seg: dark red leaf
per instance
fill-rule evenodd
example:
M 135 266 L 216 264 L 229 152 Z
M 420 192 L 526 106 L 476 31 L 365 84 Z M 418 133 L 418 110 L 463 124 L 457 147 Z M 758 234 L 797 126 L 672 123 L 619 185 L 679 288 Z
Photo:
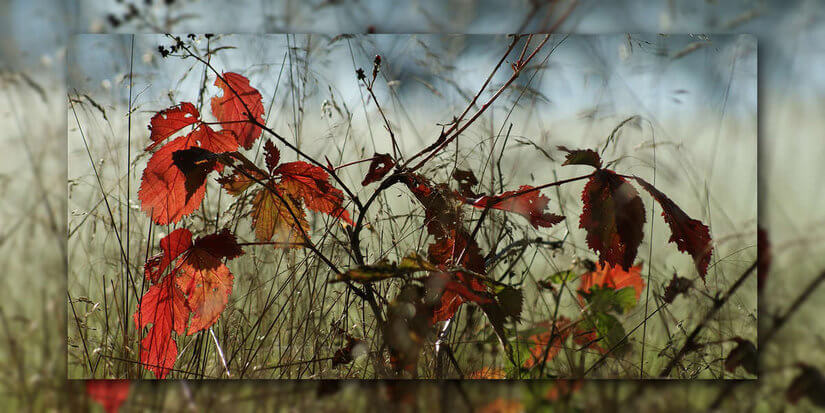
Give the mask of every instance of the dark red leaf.
M 362 182 L 362 186 L 365 186 L 369 184 L 380 180 L 391 170 L 395 163 L 389 154 L 381 154 L 375 153 L 369 167 L 368 173 L 367 174 Z
M 267 140 L 264 146 L 265 154 L 265 160 L 269 173 L 272 174 L 275 169 L 278 165 L 280 161 L 280 153 L 271 140 Z
M 748 372 L 756 375 L 758 367 L 758 356 L 756 347 L 751 341 L 737 337 L 732 338 L 738 344 L 735 348 L 731 350 L 724 362 L 725 370 L 729 372 L 734 372 L 737 367 L 741 366 Z
M 466 201 L 471 205 L 478 208 L 483 209 L 487 207 L 519 214 L 527 218 L 532 226 L 537 229 L 539 227 L 550 227 L 562 221 L 565 217 L 543 211 L 548 207 L 549 199 L 531 186 L 527 185 L 523 185 L 516 191 L 508 191 L 499 195 L 491 196 L 483 196 L 477 199 Z
M 667 303 L 672 303 L 678 295 L 685 294 L 689 291 L 692 286 L 692 280 L 682 277 L 680 277 L 674 272 L 673 277 L 665 288 L 663 300 Z
M 187 126 L 194 124 L 199 120 L 199 112 L 192 103 L 184 102 L 179 105 L 164 110 L 159 112 L 152 117 L 149 128 L 151 132 L 150 138 L 153 142 L 144 150 L 151 151 L 165 139 Z
M 405 175 L 403 180 L 424 207 L 428 233 L 436 239 L 429 245 L 428 253 L 430 262 L 445 270 L 454 267 L 461 267 L 479 274 L 484 274 L 486 270 L 480 250 L 475 240 L 471 238 L 469 232 L 463 227 L 461 210 L 455 203 L 455 199 L 448 187 L 432 185 L 425 177 L 417 175 Z M 486 303 L 488 295 L 486 286 L 476 277 L 458 271 L 451 274 L 451 278 L 444 282 L 436 283 L 441 294 L 441 303 L 433 312 L 433 323 L 451 318 L 464 301 L 475 301 L 481 304 Z
M 816 368 L 803 363 L 797 363 L 796 365 L 802 371 L 793 379 L 785 393 L 786 398 L 791 404 L 796 405 L 802 397 L 807 397 L 813 405 L 825 408 L 825 376 Z
M 669 241 L 676 243 L 679 250 L 688 253 L 693 257 L 696 268 L 704 282 L 713 249 L 708 227 L 701 222 L 691 218 L 668 197 L 643 179 L 638 177 L 634 177 L 641 186 L 653 196 L 663 209 L 662 215 L 669 226 L 672 234 Z
M 174 165 L 185 175 L 184 186 L 186 190 L 187 202 L 194 193 L 204 185 L 207 176 L 215 167 L 217 163 L 215 156 L 212 152 L 206 150 L 199 147 L 193 147 L 186 149 L 173 152 L 172 156 Z
M 177 258 L 174 268 L 161 282 L 151 286 L 141 299 L 134 315 L 134 322 L 139 331 L 148 325 L 153 325 L 141 341 L 140 357 L 142 364 L 159 378 L 164 378 L 173 366 L 177 356 L 177 344 L 170 333 L 183 334 L 192 315 L 188 334 L 210 327 L 217 319 L 225 307 L 232 288 L 233 276 L 221 260 L 235 258 L 243 253 L 234 235 L 227 230 L 201 237 L 192 243 L 191 232 L 184 228 L 178 228 L 159 242 L 164 252 L 146 262 L 147 278 L 157 281 L 168 266 Z
M 587 231 L 586 241 L 590 248 L 599 253 L 600 262 L 606 262 L 612 265 L 620 265 L 626 270 L 633 266 L 643 235 L 643 225 L 645 221 L 645 212 L 643 203 L 637 191 L 622 177 L 607 169 L 600 169 L 593 173 L 582 193 L 583 209 L 580 219 L 580 227 Z
M 251 86 L 249 80 L 242 75 L 226 71 L 222 76 L 225 82 L 220 77 L 215 80 L 215 85 L 223 89 L 223 95 L 213 97 L 211 101 L 212 112 L 219 122 L 223 122 L 223 129 L 231 131 L 234 135 L 238 144 L 247 149 L 251 149 L 254 141 L 261 136 L 262 129 L 250 121 L 250 117 L 263 125 L 263 117 L 264 109 L 260 92 Z
M 569 149 L 564 146 L 558 146 L 558 149 L 567 152 L 566 159 L 562 165 L 588 165 L 601 170 L 602 164 L 600 156 L 593 150 L 589 149 L 583 150 L 579 149 L 573 150 Z
M 340 365 L 348 364 L 354 360 L 355 356 L 354 351 L 358 345 L 362 343 L 362 340 L 356 338 L 348 334 L 346 336 L 346 344 L 342 347 L 337 350 L 333 355 L 332 360 L 332 367 L 334 368 Z
M 120 407 L 128 397 L 131 384 L 130 380 L 86 380 L 86 391 L 90 398 L 100 404 L 106 413 L 117 413 Z
M 244 252 L 238 243 L 235 235 L 229 229 L 225 228 L 218 233 L 211 234 L 198 238 L 194 244 L 194 248 L 199 248 L 205 250 L 211 255 L 220 259 L 226 259 L 230 260 L 244 254 Z

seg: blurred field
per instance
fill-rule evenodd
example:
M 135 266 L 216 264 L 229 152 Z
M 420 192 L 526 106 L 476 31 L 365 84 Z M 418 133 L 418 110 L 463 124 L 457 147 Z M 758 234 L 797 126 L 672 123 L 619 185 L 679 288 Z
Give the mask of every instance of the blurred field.
M 6 275 L 0 296 L 3 322 L 0 364 L 5 368 L 0 401 L 11 410 L 85 410 L 91 405 L 83 395 L 83 382 L 65 380 L 65 267 L 60 240 L 65 232 L 65 158 L 65 87 L 54 66 L 27 70 L 50 95 L 44 104 L 38 91 L 21 81 L 11 82 L 4 76 L 3 91 L 13 102 L 2 109 L 3 141 L 10 150 L 2 152 L 2 184 L 10 201 L 0 203 L 2 222 L 0 254 Z M 761 315 L 781 312 L 825 266 L 822 244 L 822 192 L 817 165 L 823 155 L 818 135 L 823 126 L 819 115 L 824 108 L 821 89 L 813 78 L 804 93 L 789 86 L 812 73 L 806 70 L 823 56 L 812 44 L 810 34 L 789 41 L 799 53 L 791 60 L 777 51 L 788 33 L 769 35 L 768 53 L 760 53 L 760 60 L 774 59 L 773 67 L 786 67 L 779 75 L 767 77 L 760 86 L 760 222 L 769 229 L 776 256 L 766 292 L 758 304 Z M 387 406 L 398 407 L 398 391 L 392 391 L 387 383 L 345 383 L 339 393 L 321 383 L 272 382 L 262 383 L 202 383 L 182 381 L 164 384 L 143 383 L 134 385 L 124 411 L 158 410 L 185 411 L 202 409 L 244 411 L 272 410 L 379 411 Z M 741 385 L 725 399 L 724 411 L 809 411 L 815 408 L 806 400 L 796 407 L 787 405 L 782 395 L 796 373 L 791 364 L 799 360 L 823 368 L 823 323 L 819 315 L 825 294 L 819 289 L 760 354 L 768 372 L 758 381 Z M 567 404 L 555 404 L 556 409 L 637 409 L 641 411 L 704 410 L 722 389 L 721 383 L 651 383 L 587 381 Z M 473 383 L 452 386 L 429 383 L 405 386 L 418 410 L 472 410 L 499 398 L 520 400 L 526 405 L 542 396 L 550 384 L 510 383 Z M 607 25 L 601 29 L 629 30 L 647 25 L 631 21 L 623 26 Z M 787 11 L 788 16 L 805 15 L 816 18 L 810 7 Z M 714 24 L 695 23 L 697 28 L 714 29 Z M 721 16 L 736 17 L 736 11 Z

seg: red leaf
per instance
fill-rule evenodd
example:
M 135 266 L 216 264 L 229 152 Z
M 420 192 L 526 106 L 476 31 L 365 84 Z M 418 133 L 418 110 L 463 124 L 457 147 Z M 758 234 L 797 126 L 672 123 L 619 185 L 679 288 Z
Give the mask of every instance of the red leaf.
M 560 315 L 555 323 L 555 329 L 553 328 L 554 322 L 543 322 L 538 324 L 538 327 L 547 328 L 544 332 L 532 335 L 527 340 L 533 344 L 529 350 L 532 355 L 523 362 L 523 367 L 528 369 L 542 362 L 545 358 L 545 352 L 547 353 L 546 360 L 548 361 L 555 357 L 560 351 L 564 342 L 571 333 L 570 324 L 570 319 Z M 553 341 L 550 343 L 551 337 Z
M 642 293 L 645 283 L 641 276 L 641 265 L 635 266 L 626 271 L 619 266 L 612 266 L 606 264 L 600 266 L 594 271 L 586 273 L 581 276 L 581 283 L 578 290 L 585 293 L 595 286 L 600 286 L 610 288 L 618 291 L 627 287 L 632 287 L 635 291 L 637 301 Z
M 151 132 L 150 138 L 153 142 L 144 150 L 151 151 L 165 139 L 187 126 L 194 124 L 199 120 L 199 112 L 192 103 L 186 102 L 182 102 L 180 105 L 169 108 L 159 112 L 152 117 L 149 128 Z
M 445 270 L 451 267 L 462 267 L 479 274 L 484 274 L 486 270 L 478 245 L 465 228 L 461 225 L 462 219 L 461 209 L 452 201 L 455 199 L 447 187 L 432 185 L 427 179 L 417 175 L 404 176 L 404 182 L 424 207 L 428 232 L 436 239 L 428 248 L 429 261 Z M 458 271 L 452 273 L 446 283 L 442 281 L 438 290 L 442 292 L 440 305 L 433 311 L 433 323 L 451 318 L 464 301 L 475 301 L 481 304 L 489 302 L 486 287 L 477 277 Z
M 537 190 L 529 191 L 534 187 L 527 185 L 523 185 L 516 191 L 508 191 L 499 195 L 491 196 L 483 196 L 473 201 L 467 201 L 470 205 L 482 209 L 489 207 L 495 209 L 516 213 L 526 217 L 534 228 L 543 227 L 550 227 L 562 221 L 564 217 L 559 215 L 543 212 L 547 207 L 549 199 Z
M 225 82 L 217 78 L 214 84 L 223 90 L 223 96 L 211 98 L 212 114 L 221 122 L 225 122 L 223 128 L 232 132 L 238 143 L 246 149 L 251 149 L 254 142 L 262 134 L 262 128 L 250 122 L 250 116 L 262 124 L 264 109 L 260 92 L 251 86 L 249 80 L 244 76 L 230 72 L 226 72 L 222 75 Z
M 609 170 L 604 169 L 595 171 L 585 186 L 582 193 L 583 209 L 580 219 L 580 227 L 587 231 L 586 241 L 590 248 L 599 253 L 600 262 L 606 262 L 612 265 L 620 265 L 625 269 L 630 268 L 635 260 L 638 248 L 643 237 L 643 225 L 645 221 L 645 213 L 643 203 L 637 191 L 622 177 Z
M 86 380 L 86 391 L 90 398 L 100 404 L 106 413 L 117 413 L 120 407 L 128 397 L 131 383 L 129 380 Z
M 157 280 L 173 259 L 179 258 L 172 272 L 159 283 L 151 286 L 141 299 L 133 318 L 138 331 L 150 324 L 151 328 L 141 342 L 140 356 L 142 364 L 159 378 L 164 378 L 173 366 L 177 356 L 177 345 L 171 334 L 173 330 L 180 335 L 185 331 L 191 312 L 193 316 L 188 334 L 207 328 L 215 322 L 225 307 L 232 285 L 233 276 L 221 261 L 244 254 L 233 235 L 227 230 L 199 238 L 192 244 L 191 234 L 187 229 L 179 228 L 160 241 L 163 253 L 150 259 L 146 265 L 147 277 Z
M 285 192 L 297 199 L 303 200 L 307 208 L 314 211 L 325 213 L 333 217 L 341 219 L 349 224 L 354 225 L 348 213 L 342 206 L 344 197 L 342 191 L 332 186 L 329 182 L 329 175 L 320 167 L 299 161 L 282 164 L 275 169 L 274 173 L 281 175 L 281 186 Z
M 157 378 L 163 379 L 168 373 L 176 360 L 177 352 L 177 346 L 171 335 L 172 330 L 181 335 L 186 327 L 186 323 L 189 317 L 189 312 L 184 295 L 174 283 L 174 274 L 170 274 L 161 283 L 151 286 L 140 300 L 138 309 L 133 316 L 136 327 L 139 330 L 152 323 L 150 330 L 141 341 L 140 350 L 140 359 L 145 368 L 153 372 Z
M 227 229 L 220 233 L 210 235 L 197 239 L 191 249 L 179 259 L 176 279 L 176 284 L 186 296 L 186 303 L 192 313 L 192 318 L 187 334 L 189 335 L 209 327 L 215 323 L 227 305 L 228 297 L 232 290 L 234 278 L 230 271 L 222 262 L 224 258 L 231 259 L 243 254 L 234 236 Z
M 433 323 L 450 319 L 464 302 L 474 302 L 478 304 L 486 304 L 495 302 L 487 292 L 484 284 L 476 276 L 459 271 L 451 272 L 435 273 L 430 276 L 427 284 L 430 289 L 441 292 L 440 304 L 433 310 Z
M 174 166 L 173 154 L 178 151 L 196 147 L 212 152 L 220 152 L 233 151 L 237 148 L 237 144 L 227 132 L 215 132 L 207 125 L 201 124 L 196 130 L 167 144 L 153 154 L 143 172 L 141 185 L 138 196 L 141 201 L 141 208 L 151 215 L 152 219 L 159 225 L 166 225 L 179 221 L 182 217 L 195 211 L 201 204 L 205 191 L 205 184 L 187 191 L 186 184 L 187 177 L 178 167 Z M 221 170 L 223 165 L 217 164 L 214 169 Z
M 566 159 L 562 166 L 571 165 L 588 165 L 601 170 L 602 164 L 600 156 L 593 150 L 589 149 L 583 150 L 579 149 L 573 150 L 567 148 L 563 146 L 558 146 L 558 149 L 567 152 Z
M 267 140 L 264 145 L 265 155 L 265 160 L 269 173 L 272 174 L 275 169 L 280 161 L 280 153 L 271 140 Z
M 379 181 L 391 170 L 395 163 L 389 154 L 381 154 L 375 153 L 373 158 L 370 164 L 369 169 L 367 174 L 362 182 L 362 186 L 366 186 L 371 183 Z
M 634 177 L 641 186 L 652 195 L 657 202 L 663 207 L 662 215 L 669 226 L 672 234 L 669 241 L 676 243 L 679 250 L 688 253 L 693 257 L 695 266 L 704 282 L 712 252 L 711 239 L 708 227 L 701 222 L 691 218 L 668 197 L 643 179 L 638 177 Z
M 165 270 L 174 259 L 191 247 L 191 232 L 185 228 L 178 228 L 161 240 L 160 245 L 163 252 L 149 259 L 145 265 L 145 277 L 154 283 L 158 281 Z

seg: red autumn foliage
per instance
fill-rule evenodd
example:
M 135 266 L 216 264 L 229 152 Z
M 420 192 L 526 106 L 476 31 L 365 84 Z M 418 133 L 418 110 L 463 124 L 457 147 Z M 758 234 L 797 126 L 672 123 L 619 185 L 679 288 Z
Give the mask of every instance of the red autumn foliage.
M 638 248 L 643 237 L 643 225 L 645 221 L 645 212 L 643 203 L 637 191 L 622 177 L 607 169 L 601 169 L 594 172 L 586 184 L 582 193 L 583 209 L 580 219 L 580 227 L 587 231 L 586 241 L 590 248 L 599 253 L 599 262 L 622 266 L 625 270 L 631 267 L 636 257 Z
M 550 227 L 562 221 L 565 217 L 543 211 L 548 207 L 549 199 L 529 185 L 523 185 L 516 191 L 508 191 L 499 195 L 491 196 L 483 196 L 474 200 L 466 200 L 469 204 L 480 209 L 491 208 L 516 213 L 526 217 L 534 228 L 543 227 Z
M 704 282 L 713 249 L 708 227 L 701 222 L 691 218 L 669 198 L 642 178 L 634 177 L 641 186 L 653 196 L 663 209 L 662 215 L 669 226 L 672 234 L 669 241 L 676 243 L 679 250 L 688 253 L 693 257 L 696 268 Z
M 477 243 L 463 226 L 461 209 L 456 205 L 449 189 L 444 186 L 436 186 L 420 175 L 409 174 L 402 177 L 403 181 L 424 207 L 427 230 L 436 239 L 428 248 L 429 261 L 445 270 L 451 267 L 461 267 L 482 275 L 487 271 Z M 451 272 L 450 278 L 444 285 L 440 305 L 434 310 L 433 323 L 452 318 L 460 305 L 466 301 L 485 302 L 481 297 L 486 297 L 487 289 L 478 278 L 460 271 Z
M 588 291 L 595 286 L 600 286 L 616 290 L 620 290 L 627 287 L 633 287 L 637 301 L 643 292 L 645 283 L 641 276 L 641 265 L 631 267 L 626 271 L 619 266 L 612 266 L 605 264 L 597 267 L 595 271 L 586 273 L 581 276 L 581 282 L 578 290 L 583 293 Z
M 372 183 L 380 180 L 391 170 L 395 163 L 391 156 L 388 154 L 381 154 L 375 153 L 369 167 L 367 174 L 362 182 L 362 186 L 366 186 Z
M 251 86 L 249 80 L 244 76 L 230 72 L 224 72 L 221 79 L 217 77 L 214 84 L 223 90 L 223 96 L 214 96 L 211 101 L 212 113 L 223 125 L 223 129 L 231 131 L 238 144 L 246 149 L 251 149 L 253 144 L 262 134 L 262 128 L 251 122 L 251 118 L 262 124 L 264 110 L 260 92 Z
M 225 230 L 220 233 L 208 235 L 197 240 L 185 255 L 180 258 L 178 264 L 179 269 L 176 284 L 187 297 L 187 305 L 192 313 L 191 322 L 187 331 L 188 335 L 207 328 L 214 324 L 226 306 L 228 297 L 232 290 L 234 278 L 230 271 L 222 262 L 223 258 L 232 259 L 244 253 L 238 245 L 234 235 Z
M 272 173 L 281 175 L 281 185 L 287 193 L 296 199 L 302 200 L 308 209 L 318 212 L 321 212 L 342 220 L 350 225 L 354 225 L 348 213 L 343 207 L 344 196 L 342 191 L 332 186 L 329 181 L 330 177 L 328 173 L 320 167 L 304 162 L 299 161 L 280 164 Z
M 280 162 L 280 153 L 271 140 L 267 140 L 264 145 L 265 157 L 265 162 L 269 173 L 272 174 L 273 172 Z
M 225 131 L 216 132 L 207 125 L 202 124 L 192 132 L 169 142 L 153 154 L 143 172 L 141 185 L 138 196 L 141 201 L 141 208 L 151 215 L 152 219 L 159 225 L 165 225 L 177 222 L 184 216 L 193 212 L 201 205 L 205 192 L 205 183 L 196 188 L 187 189 L 186 176 L 179 168 L 174 166 L 173 154 L 178 151 L 196 147 L 212 152 L 234 151 L 237 147 L 237 142 Z M 223 165 L 217 164 L 214 169 L 221 170 Z
M 344 192 L 332 185 L 329 178 L 337 178 L 328 159 L 329 170 L 303 161 L 281 163 L 280 153 L 270 139 L 264 145 L 265 170 L 257 167 L 236 151 L 239 146 L 249 150 L 261 135 L 264 110 L 261 95 L 244 76 L 226 72 L 214 82 L 223 92 L 210 100 L 212 112 L 223 128 L 217 131 L 201 121 L 199 111 L 187 101 L 157 113 L 150 122 L 152 144 L 145 150 L 150 151 L 189 125 L 192 131 L 165 144 L 152 155 L 143 173 L 139 195 L 141 206 L 158 225 L 173 224 L 197 209 L 205 198 L 206 178 L 211 171 L 223 171 L 225 164 L 233 168 L 232 174 L 218 181 L 231 195 L 239 195 L 255 183 L 260 184 L 252 202 L 252 222 L 257 240 L 268 241 L 277 235 L 276 244 L 301 248 L 309 242 L 305 207 L 355 225 L 344 206 Z M 420 291 L 436 292 L 440 298 L 436 305 L 422 303 L 416 319 L 425 327 L 417 329 L 412 350 L 400 352 L 402 345 L 389 343 L 394 365 L 413 372 L 423 339 L 432 332 L 432 324 L 452 318 L 464 301 L 479 303 L 501 340 L 505 336 L 501 324 L 506 316 L 499 304 L 517 302 L 519 309 L 506 314 L 507 318 L 521 311 L 522 299 L 504 301 L 491 280 L 485 280 L 486 264 L 474 234 L 463 226 L 462 202 L 481 209 L 496 209 L 524 216 L 535 229 L 554 226 L 565 218 L 546 211 L 550 200 L 529 184 L 498 195 L 477 196 L 473 191 L 478 182 L 471 171 L 456 171 L 453 176 L 460 185 L 457 193 L 422 176 L 402 168 L 392 179 L 399 178 L 424 207 L 427 231 L 434 238 L 428 249 L 428 260 L 441 271 L 431 271 Z M 224 262 L 244 253 L 233 234 L 227 230 L 192 240 L 192 233 L 181 227 L 159 241 L 162 253 L 145 262 L 145 276 L 152 284 L 144 295 L 133 317 L 139 331 L 151 325 L 140 343 L 140 362 L 158 378 L 164 378 L 172 368 L 179 352 L 173 333 L 190 335 L 213 326 L 226 307 L 235 279 Z M 589 165 L 597 170 L 589 176 L 568 180 L 589 179 L 582 193 L 583 208 L 580 220 L 589 247 L 599 254 L 599 268 L 582 276 L 580 295 L 597 285 L 614 289 L 633 288 L 638 301 L 644 286 L 639 266 L 633 266 L 642 237 L 646 214 L 640 195 L 627 179 L 634 179 L 660 203 L 678 249 L 691 255 L 704 280 L 712 250 L 708 227 L 689 217 L 663 193 L 640 178 L 623 176 L 602 167 L 601 157 L 593 150 L 574 150 L 558 147 L 567 153 L 564 165 Z M 545 331 L 529 336 L 531 357 L 521 367 L 530 368 L 557 355 L 566 339 L 573 333 L 575 342 L 605 351 L 594 342 L 599 336 L 560 316 L 557 321 L 538 324 Z M 374 154 L 362 186 L 381 180 L 397 165 L 389 154 Z M 350 362 L 352 346 L 349 342 L 337 361 Z M 405 326 L 409 320 L 396 316 Z
M 162 253 L 150 258 L 145 265 L 145 275 L 148 280 L 154 283 L 158 281 L 166 269 L 174 259 L 191 247 L 191 242 L 192 234 L 187 228 L 179 228 L 160 240 L 160 245 Z
M 120 407 L 128 397 L 131 384 L 130 380 L 86 380 L 86 392 L 90 398 L 100 404 L 106 413 L 117 413 Z
M 146 148 L 146 151 L 151 151 L 164 140 L 185 127 L 193 124 L 199 121 L 200 114 L 193 104 L 188 102 L 182 102 L 180 105 L 174 106 L 159 112 L 152 117 L 149 128 L 151 132 L 150 139 L 154 142 Z
M 532 355 L 523 362 L 523 367 L 528 369 L 542 362 L 545 358 L 545 352 L 547 362 L 555 357 L 560 351 L 564 342 L 571 333 L 571 320 L 563 316 L 559 316 L 555 323 L 549 321 L 540 323 L 536 326 L 545 330 L 540 333 L 529 336 L 528 340 L 532 345 L 529 350 Z
M 213 325 L 225 307 L 232 288 L 233 276 L 221 260 L 235 258 L 243 253 L 232 234 L 226 230 L 191 241 L 191 234 L 186 228 L 179 228 L 160 241 L 163 253 L 148 260 L 145 268 L 147 278 L 156 283 L 144 294 L 134 315 L 134 323 L 139 330 L 151 324 L 151 328 L 141 342 L 140 356 L 142 364 L 159 378 L 164 378 L 172 368 L 177 356 L 177 345 L 170 333 L 183 334 L 191 320 L 188 330 L 189 335 Z M 164 271 L 177 258 L 175 266 L 163 280 L 157 283 Z
M 136 327 L 139 331 L 149 324 L 153 324 L 140 343 L 140 359 L 145 368 L 153 372 L 157 378 L 162 379 L 167 375 L 174 364 L 178 352 L 176 343 L 171 334 L 173 330 L 178 334 L 183 334 L 190 312 L 183 294 L 175 283 L 174 274 L 170 274 L 162 282 L 151 286 L 141 299 L 137 310 L 134 315 L 134 320 Z

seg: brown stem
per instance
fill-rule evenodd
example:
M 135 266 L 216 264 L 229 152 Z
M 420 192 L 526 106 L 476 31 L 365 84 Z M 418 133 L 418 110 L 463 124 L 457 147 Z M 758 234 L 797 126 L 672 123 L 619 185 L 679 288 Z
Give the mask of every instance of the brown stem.
M 753 262 L 725 293 L 723 296 L 715 300 L 714 304 L 701 321 L 690 334 L 681 348 L 660 373 L 659 376 L 664 377 L 668 376 L 674 367 L 680 362 L 683 357 L 695 347 L 697 337 L 715 315 L 741 286 L 751 273 L 753 273 L 757 266 L 757 261 Z

